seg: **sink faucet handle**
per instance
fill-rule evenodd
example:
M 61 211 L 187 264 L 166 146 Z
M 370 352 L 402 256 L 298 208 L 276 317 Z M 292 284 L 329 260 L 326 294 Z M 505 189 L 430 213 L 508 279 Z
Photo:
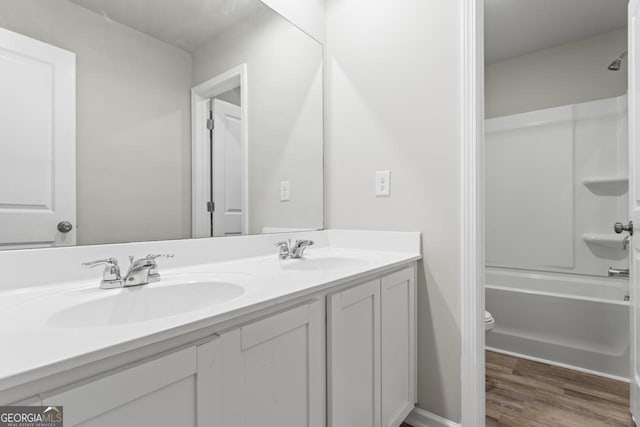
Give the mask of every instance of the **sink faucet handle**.
M 101 283 L 101 287 L 107 289 L 115 287 L 119 287 L 121 284 L 121 272 L 118 263 L 117 258 L 110 258 L 87 262 L 83 262 L 82 266 L 86 268 L 95 268 L 93 267 L 104 265 L 105 267 L 103 274 L 103 279 Z
M 289 257 L 291 251 L 290 242 L 291 241 L 282 241 L 274 243 L 274 247 L 275 246 L 279 248 L 279 258 L 281 259 L 285 259 Z
M 172 258 L 176 256 L 173 254 L 148 254 L 145 258 L 149 259 L 166 258 Z
M 97 266 L 103 265 L 112 266 L 118 266 L 118 262 L 116 258 L 111 257 L 111 258 L 102 259 L 93 261 L 85 262 L 84 261 L 81 265 L 84 267 L 89 268 L 93 268 Z
M 172 258 L 176 255 L 172 254 L 149 254 L 143 259 L 149 261 L 150 261 L 152 266 L 150 273 L 150 275 L 157 275 L 158 277 L 158 267 L 156 263 L 156 259 L 161 258 Z

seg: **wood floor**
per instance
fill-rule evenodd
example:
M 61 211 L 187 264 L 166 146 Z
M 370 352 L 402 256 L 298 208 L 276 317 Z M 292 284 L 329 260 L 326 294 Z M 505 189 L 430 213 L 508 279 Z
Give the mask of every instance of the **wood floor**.
M 617 426 L 632 427 L 633 423 L 629 414 L 629 384 L 579 372 L 491 352 L 486 352 L 487 391 L 486 395 L 487 411 L 486 426 L 541 427 L 592 427 Z

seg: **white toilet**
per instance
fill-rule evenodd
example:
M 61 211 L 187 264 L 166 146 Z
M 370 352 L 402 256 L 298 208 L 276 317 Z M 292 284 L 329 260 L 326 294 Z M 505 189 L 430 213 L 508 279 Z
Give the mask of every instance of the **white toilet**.
M 486 334 L 490 332 L 495 326 L 495 321 L 490 312 L 489 312 L 485 310 L 484 318 L 485 328 L 485 332 Z

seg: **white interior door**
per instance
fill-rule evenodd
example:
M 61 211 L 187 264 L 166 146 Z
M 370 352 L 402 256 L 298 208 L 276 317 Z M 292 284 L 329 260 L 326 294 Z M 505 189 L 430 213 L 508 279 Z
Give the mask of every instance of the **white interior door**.
M 243 230 L 244 222 L 244 195 L 246 183 L 245 172 L 245 150 L 243 146 L 241 109 L 239 106 L 217 99 L 213 99 L 212 106 L 214 120 L 213 141 L 213 160 L 212 183 L 214 207 L 213 218 L 213 236 L 220 236 L 246 234 L 246 230 Z
M 636 225 L 636 229 L 640 229 L 640 29 L 638 20 L 640 19 L 640 0 L 631 0 L 629 4 L 629 129 L 629 180 L 629 200 L 630 218 Z M 637 423 L 640 419 L 640 281 L 640 241 L 637 236 L 631 240 L 630 251 L 630 284 L 631 340 L 631 411 Z
M 76 219 L 75 164 L 75 54 L 4 29 L 0 29 L 0 225 L 0 249 L 74 245 L 76 240 L 75 223 Z M 60 232 L 57 224 L 66 221 L 73 227 L 70 231 Z

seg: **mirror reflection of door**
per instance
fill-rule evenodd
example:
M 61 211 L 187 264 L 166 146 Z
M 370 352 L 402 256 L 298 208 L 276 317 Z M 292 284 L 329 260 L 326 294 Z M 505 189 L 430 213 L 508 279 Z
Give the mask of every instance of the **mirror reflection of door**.
M 241 109 L 239 105 L 218 98 L 224 98 L 224 94 L 211 102 L 213 122 L 211 136 L 212 140 L 211 183 L 213 205 L 211 206 L 212 214 L 212 236 L 224 236 L 246 234 L 246 230 L 243 230 L 243 211 L 242 202 L 245 189 L 245 175 L 243 158 L 247 155 L 243 153 Z
M 11 31 L 0 29 L 0 184 L 0 249 L 16 249 L 76 245 L 76 220 L 75 99 L 75 55 L 70 52 Z

